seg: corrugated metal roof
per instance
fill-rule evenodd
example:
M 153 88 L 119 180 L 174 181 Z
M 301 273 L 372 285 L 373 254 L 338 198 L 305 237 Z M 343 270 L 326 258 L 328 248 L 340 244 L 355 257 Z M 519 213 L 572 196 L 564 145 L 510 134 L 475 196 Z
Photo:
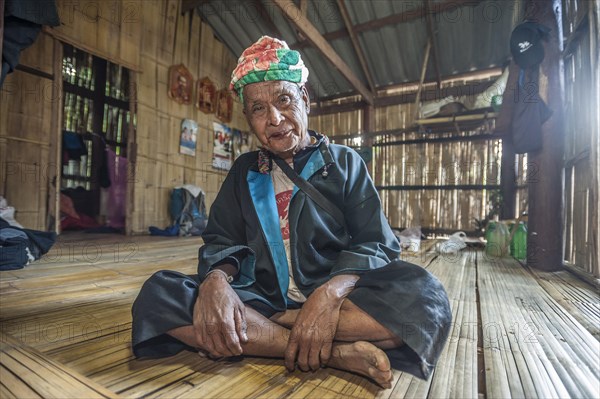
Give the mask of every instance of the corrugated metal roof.
M 449 0 L 432 0 L 430 6 L 441 78 L 446 78 L 467 72 L 501 66 L 509 59 L 509 39 L 512 29 L 520 20 L 523 13 L 523 0 L 488 0 L 467 2 L 456 0 L 453 5 Z M 419 80 L 428 37 L 426 18 L 417 14 L 424 5 L 425 1 L 389 0 L 345 0 L 345 4 L 354 27 L 394 16 L 402 17 L 400 21 L 367 30 L 360 30 L 357 34 L 375 84 L 379 88 Z M 323 55 L 320 51 L 310 45 L 299 46 L 303 38 L 295 27 L 272 1 L 265 0 L 249 1 L 230 0 L 224 1 L 206 0 L 197 9 L 202 17 L 237 58 L 243 50 L 264 34 L 279 36 L 291 46 L 298 48 L 310 72 L 309 86 L 313 99 L 328 98 L 356 93 L 355 89 Z M 368 87 L 367 78 L 349 36 L 343 33 L 346 28 L 336 1 L 332 0 L 308 0 L 307 18 L 322 35 L 333 34 L 335 38 L 328 41 L 357 77 Z M 426 76 L 427 81 L 436 80 L 436 73 L 431 54 Z M 299 0 L 294 1 L 299 8 Z

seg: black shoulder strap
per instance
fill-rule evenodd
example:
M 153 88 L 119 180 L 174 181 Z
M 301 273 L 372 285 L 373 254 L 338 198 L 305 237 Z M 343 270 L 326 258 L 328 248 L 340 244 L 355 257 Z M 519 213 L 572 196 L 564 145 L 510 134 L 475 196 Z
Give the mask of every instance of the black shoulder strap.
M 341 210 L 329 200 L 310 183 L 302 177 L 284 160 L 275 156 L 272 158 L 292 182 L 300 189 L 304 192 L 316 203 L 328 213 L 335 218 L 338 223 L 342 226 L 346 226 L 345 218 Z

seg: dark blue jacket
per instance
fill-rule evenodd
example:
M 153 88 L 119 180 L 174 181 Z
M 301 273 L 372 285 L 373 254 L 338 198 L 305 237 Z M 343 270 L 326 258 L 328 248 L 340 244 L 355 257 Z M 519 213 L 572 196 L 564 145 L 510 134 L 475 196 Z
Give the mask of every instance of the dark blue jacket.
M 369 270 L 383 267 L 400 254 L 399 245 L 382 211 L 379 197 L 363 161 L 355 151 L 345 146 L 326 143 L 322 136 L 309 132 L 320 139 L 315 144 L 298 153 L 294 158 L 294 169 L 341 210 L 345 216 L 344 227 L 295 186 L 289 209 L 291 263 L 295 282 L 306 297 L 335 274 L 361 274 Z M 241 155 L 233 165 L 210 211 L 208 224 L 203 236 L 205 244 L 200 248 L 198 274 L 203 277 L 216 264 L 228 262 L 238 266 L 239 271 L 232 285 L 244 301 L 252 299 L 260 300 L 279 310 L 285 309 L 287 301 L 288 264 L 281 234 L 271 174 L 258 172 L 258 151 Z M 324 167 L 328 173 L 323 175 Z

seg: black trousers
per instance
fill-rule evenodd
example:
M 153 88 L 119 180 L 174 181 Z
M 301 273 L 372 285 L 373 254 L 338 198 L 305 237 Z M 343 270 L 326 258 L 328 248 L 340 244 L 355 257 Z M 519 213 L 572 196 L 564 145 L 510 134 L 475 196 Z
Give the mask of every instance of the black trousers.
M 406 344 L 398 348 L 386 351 L 393 367 L 425 379 L 430 375 L 449 335 L 451 324 L 451 311 L 446 292 L 438 280 L 423 268 L 400 260 L 395 260 L 384 267 L 372 270 L 362 275 L 348 298 L 356 305 L 401 339 Z M 173 355 L 184 349 L 191 349 L 181 342 L 165 334 L 168 330 L 192 324 L 194 307 L 200 282 L 197 275 L 189 276 L 173 271 L 159 271 L 146 281 L 133 305 L 132 344 L 135 357 L 160 357 Z M 277 312 L 266 303 L 252 299 L 246 303 L 268 318 Z

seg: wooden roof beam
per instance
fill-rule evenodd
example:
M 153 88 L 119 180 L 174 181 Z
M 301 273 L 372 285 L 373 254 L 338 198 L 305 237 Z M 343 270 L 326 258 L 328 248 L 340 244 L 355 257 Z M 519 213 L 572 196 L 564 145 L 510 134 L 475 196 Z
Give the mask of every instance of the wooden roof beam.
M 301 12 L 304 17 L 307 17 L 308 11 L 308 0 L 300 0 L 299 9 L 300 7 Z M 306 40 L 306 39 L 302 34 L 302 33 L 297 30 L 296 31 L 296 37 L 298 40 L 298 42 Z
M 425 78 L 430 52 L 431 52 L 432 42 L 431 37 L 427 42 L 424 58 L 421 71 L 420 79 L 415 99 L 415 103 L 413 120 L 416 120 L 418 118 L 418 114 L 420 107 L 419 107 L 421 92 L 423 88 L 423 85 Z
M 373 91 L 375 90 L 375 85 L 372 74 L 370 70 L 363 50 L 359 42 L 358 37 L 354 31 L 351 19 L 349 13 L 343 0 L 337 0 L 337 4 L 347 30 L 350 36 L 353 46 L 358 58 L 369 85 L 370 90 Z
M 436 39 L 436 32 L 434 28 L 434 24 L 431 12 L 431 0 L 425 0 L 424 6 L 426 19 L 427 28 L 430 42 L 431 43 L 432 59 L 434 65 L 436 76 L 436 80 L 438 85 L 438 89 L 441 89 L 441 72 L 439 56 L 437 48 Z
M 367 88 L 344 61 L 310 21 L 300 13 L 301 12 L 291 0 L 273 0 L 287 18 L 314 46 L 317 49 L 329 60 L 369 104 L 373 104 L 374 98 L 374 93 Z

